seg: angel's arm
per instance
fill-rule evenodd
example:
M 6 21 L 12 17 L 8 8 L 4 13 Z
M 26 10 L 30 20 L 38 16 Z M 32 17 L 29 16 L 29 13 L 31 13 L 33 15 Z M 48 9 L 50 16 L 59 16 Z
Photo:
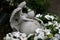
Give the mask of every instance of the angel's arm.
M 21 19 L 25 21 L 33 21 L 33 19 L 28 18 L 24 16 L 21 16 Z
M 44 24 L 42 20 L 35 17 L 33 18 L 37 20 L 37 21 L 41 21 L 41 24 Z

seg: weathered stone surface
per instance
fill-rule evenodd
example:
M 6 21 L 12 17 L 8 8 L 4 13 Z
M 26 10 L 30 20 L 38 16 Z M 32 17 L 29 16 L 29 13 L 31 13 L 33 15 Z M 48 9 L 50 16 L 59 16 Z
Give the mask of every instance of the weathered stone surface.
M 35 18 L 34 20 L 35 16 L 34 18 L 35 14 L 33 10 L 28 11 L 28 13 L 23 13 L 22 11 L 22 7 L 26 6 L 26 5 L 25 1 L 21 3 L 22 4 L 17 7 L 19 8 L 17 8 L 13 11 L 11 16 L 10 21 L 11 28 L 15 31 L 19 31 L 27 34 L 34 33 L 37 28 L 42 28 L 44 27 L 40 24 L 39 23 Z M 25 5 L 21 5 L 24 4 L 25 4 Z

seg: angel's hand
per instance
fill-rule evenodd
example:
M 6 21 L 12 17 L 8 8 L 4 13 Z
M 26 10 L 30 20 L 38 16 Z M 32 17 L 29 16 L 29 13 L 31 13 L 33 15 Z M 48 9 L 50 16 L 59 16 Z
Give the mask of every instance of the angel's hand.
M 23 8 L 26 4 L 26 2 L 24 1 L 18 5 L 18 7 Z
M 37 21 L 41 21 L 41 24 L 44 24 L 42 20 L 38 18 L 34 17 Z
M 26 21 L 28 21 L 33 22 L 34 20 L 33 19 L 25 18 L 23 19 Z
M 21 16 L 21 19 L 24 21 L 29 21 L 33 22 L 33 19 L 28 18 L 24 16 Z

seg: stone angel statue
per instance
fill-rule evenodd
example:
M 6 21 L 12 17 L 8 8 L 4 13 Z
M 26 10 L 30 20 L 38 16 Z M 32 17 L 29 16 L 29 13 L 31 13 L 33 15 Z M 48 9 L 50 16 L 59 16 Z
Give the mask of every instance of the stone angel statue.
M 15 11 L 13 11 L 11 16 L 10 19 L 10 23 L 11 27 L 13 30 L 14 31 L 19 31 L 23 33 L 30 34 L 31 33 L 35 33 L 35 30 L 38 28 L 43 28 L 43 25 L 42 25 L 38 22 L 39 20 L 35 18 L 35 14 L 33 10 L 29 9 L 26 5 L 26 4 L 25 0 L 24 2 L 20 3 L 16 9 L 13 10 Z M 28 12 L 27 13 L 23 13 L 22 9 L 24 8 L 27 8 L 28 10 Z

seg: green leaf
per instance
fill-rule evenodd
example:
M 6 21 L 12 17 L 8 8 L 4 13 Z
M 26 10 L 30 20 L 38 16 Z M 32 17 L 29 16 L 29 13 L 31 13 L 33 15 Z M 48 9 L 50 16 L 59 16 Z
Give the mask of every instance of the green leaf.
M 51 0 L 24 0 L 27 2 L 27 6 L 36 11 L 36 13 L 45 13 L 48 7 L 49 7 L 50 1 Z
M 27 39 L 29 40 L 34 40 L 34 36 L 36 35 L 32 35 L 32 36 Z

